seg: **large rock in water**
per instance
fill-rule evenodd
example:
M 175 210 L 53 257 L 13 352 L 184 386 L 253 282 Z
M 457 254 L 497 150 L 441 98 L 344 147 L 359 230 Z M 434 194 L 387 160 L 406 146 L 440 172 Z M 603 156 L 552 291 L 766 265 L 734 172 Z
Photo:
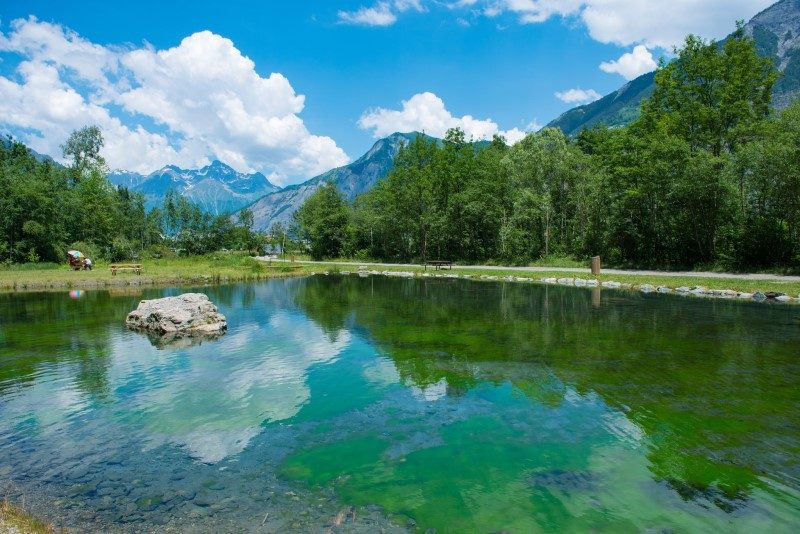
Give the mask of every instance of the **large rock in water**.
M 140 302 L 136 310 L 132 311 L 126 318 L 126 325 L 131 328 L 145 331 L 152 334 L 169 336 L 179 334 L 220 335 L 227 329 L 227 320 L 205 294 L 195 293 L 188 293 L 177 296 L 151 300 L 144 300 Z

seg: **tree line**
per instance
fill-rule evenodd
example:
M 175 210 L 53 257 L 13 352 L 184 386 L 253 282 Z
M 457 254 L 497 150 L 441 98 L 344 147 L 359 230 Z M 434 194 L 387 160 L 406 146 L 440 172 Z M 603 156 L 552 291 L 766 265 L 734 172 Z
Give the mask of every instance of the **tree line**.
M 689 36 L 672 61 L 661 63 L 655 77 L 655 91 L 642 105 L 640 117 L 627 127 L 611 129 L 600 126 L 585 130 L 571 140 L 558 129 L 545 128 L 508 147 L 502 138 L 480 143 L 468 142 L 463 132 L 453 128 L 442 141 L 421 135 L 401 149 L 388 176 L 349 205 L 331 183 L 320 188 L 298 211 L 295 218 L 314 258 L 345 256 L 393 261 L 420 261 L 442 259 L 470 262 L 528 263 L 549 256 L 568 256 L 581 259 L 600 254 L 607 264 L 636 267 L 685 268 L 716 266 L 734 269 L 800 269 L 800 101 L 778 114 L 771 107 L 771 90 L 779 76 L 770 60 L 757 55 L 754 43 L 740 27 L 722 43 Z
M 228 215 L 213 217 L 173 191 L 168 194 L 162 207 L 146 212 L 143 195 L 112 185 L 107 178 L 108 171 L 100 153 L 103 143 L 101 132 L 96 126 L 88 126 L 72 133 L 62 148 L 65 157 L 71 162 L 67 168 L 47 158 L 38 158 L 24 145 L 10 139 L 0 142 L 0 263 L 63 262 L 68 249 L 80 250 L 94 259 L 117 261 L 147 257 L 159 257 L 176 253 L 197 254 L 223 249 L 252 250 L 259 247 L 263 237 L 252 231 L 253 215 L 246 210 L 241 213 L 236 224 Z

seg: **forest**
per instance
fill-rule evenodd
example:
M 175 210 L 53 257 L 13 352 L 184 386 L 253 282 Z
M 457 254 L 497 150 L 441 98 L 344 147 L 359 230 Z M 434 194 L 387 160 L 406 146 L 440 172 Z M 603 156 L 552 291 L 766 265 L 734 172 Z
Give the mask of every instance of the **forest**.
M 258 247 L 261 237 L 251 230 L 253 216 L 244 210 L 235 224 L 229 215 L 213 217 L 177 194 L 168 193 L 162 208 L 146 212 L 143 196 L 112 185 L 107 178 L 108 171 L 100 153 L 103 143 L 101 132 L 97 126 L 88 126 L 72 133 L 62 148 L 65 156 L 72 163 L 66 168 L 47 158 L 38 158 L 23 144 L 10 140 L 0 143 L 0 263 L 64 262 L 67 249 L 77 249 L 95 260 L 116 261 L 146 257 L 164 257 L 178 253 L 197 254 L 222 249 L 251 250 Z
M 780 77 L 771 60 L 760 57 L 741 26 L 732 36 L 720 43 L 689 36 L 673 60 L 659 65 L 654 93 L 643 103 L 639 119 L 624 128 L 595 127 L 569 139 L 560 130 L 545 128 L 510 147 L 499 137 L 488 143 L 471 143 L 459 129 L 450 130 L 443 141 L 421 136 L 401 150 L 389 175 L 373 189 L 348 204 L 332 184 L 320 188 L 294 216 L 314 258 L 354 257 L 406 262 L 439 259 L 463 262 L 524 264 L 552 256 L 581 259 L 600 254 L 605 264 L 644 268 L 709 268 L 797 271 L 800 267 L 800 101 L 777 113 L 771 106 L 771 89 Z

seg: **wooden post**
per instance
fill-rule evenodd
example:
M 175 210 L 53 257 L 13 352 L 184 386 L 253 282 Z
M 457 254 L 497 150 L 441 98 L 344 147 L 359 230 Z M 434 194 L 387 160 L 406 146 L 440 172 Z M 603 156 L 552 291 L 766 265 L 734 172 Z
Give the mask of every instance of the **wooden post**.
M 601 288 L 598 286 L 592 289 L 592 294 L 591 298 L 592 306 L 596 308 L 601 308 Z
M 594 276 L 598 276 L 600 275 L 601 267 L 601 261 L 599 256 L 596 256 L 591 258 L 591 274 Z

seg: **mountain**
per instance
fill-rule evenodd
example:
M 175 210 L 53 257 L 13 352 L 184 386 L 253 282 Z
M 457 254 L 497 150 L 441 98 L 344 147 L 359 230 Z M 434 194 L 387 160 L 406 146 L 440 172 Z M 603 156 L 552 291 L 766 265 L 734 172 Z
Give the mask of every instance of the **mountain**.
M 114 171 L 107 176 L 113 184 L 126 187 L 132 191 L 140 192 L 145 195 L 146 207 L 150 209 L 160 205 L 169 190 L 174 190 L 201 207 L 205 211 L 214 214 L 233 213 L 266 194 L 280 189 L 268 181 L 262 173 L 244 174 L 221 162 L 216 160 L 201 169 L 186 170 L 173 165 L 169 165 L 148 175 L 124 171 Z
M 353 163 L 328 171 L 301 184 L 289 186 L 279 191 L 270 193 L 249 206 L 254 216 L 254 227 L 259 230 L 268 230 L 274 223 L 279 222 L 286 226 L 291 224 L 293 214 L 316 189 L 326 182 L 333 182 L 348 200 L 354 199 L 357 195 L 370 189 L 390 171 L 395 156 L 403 145 L 422 134 L 413 133 L 396 133 L 377 141 L 368 152 Z
M 34 150 L 26 145 L 25 147 L 28 151 L 35 159 L 39 163 L 47 161 L 56 166 L 61 167 L 61 164 L 57 162 L 51 157 L 47 155 L 42 154 Z M 0 144 L 5 148 L 10 148 L 15 139 L 10 136 L 0 136 Z
M 800 93 L 800 0 L 782 0 L 756 15 L 745 26 L 745 32 L 755 40 L 757 50 L 762 55 L 773 59 L 777 68 L 784 74 L 773 89 L 773 104 L 778 110 L 787 107 Z M 602 124 L 613 127 L 628 124 L 638 117 L 641 101 L 651 95 L 654 89 L 654 72 L 649 72 L 627 83 L 618 90 L 594 102 L 568 110 L 546 126 L 561 128 L 567 135 L 574 135 L 584 128 Z
M 628 124 L 638 117 L 641 101 L 651 95 L 654 89 L 654 71 L 642 75 L 627 83 L 616 91 L 605 96 L 597 101 L 568 110 L 546 126 L 551 127 L 559 127 L 566 135 L 574 135 L 578 133 L 584 128 L 589 128 L 599 123 L 611 127 Z
M 785 108 L 800 95 L 800 0 L 782 0 L 758 14 L 745 26 L 746 33 L 754 38 L 758 52 L 763 56 L 772 57 L 776 66 L 783 74 L 776 84 L 773 93 L 773 102 L 777 109 Z

